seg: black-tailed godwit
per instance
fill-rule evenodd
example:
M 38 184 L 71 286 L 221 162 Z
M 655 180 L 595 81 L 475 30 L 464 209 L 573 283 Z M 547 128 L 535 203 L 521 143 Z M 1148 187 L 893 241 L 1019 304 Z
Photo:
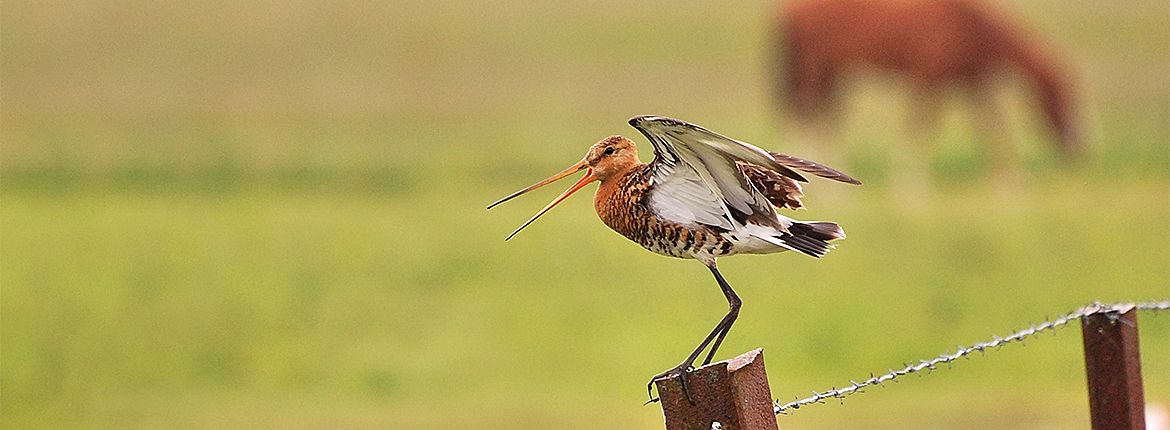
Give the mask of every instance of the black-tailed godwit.
M 650 163 L 640 163 L 634 142 L 624 136 L 610 136 L 591 146 L 584 159 L 564 171 L 494 202 L 489 208 L 582 170 L 587 171 L 583 177 L 509 235 L 509 239 L 572 194 L 593 181 L 600 182 L 594 201 L 596 211 L 603 222 L 613 230 L 653 252 L 674 257 L 695 259 L 708 266 L 729 303 L 730 310 L 697 347 L 677 366 L 652 378 L 648 390 L 657 379 L 678 375 L 686 393 L 686 375 L 699 355 L 711 345 L 702 365 L 709 364 L 739 314 L 741 300 L 717 269 L 716 258 L 743 253 L 762 254 L 791 250 L 819 258 L 834 246 L 828 242 L 846 236 L 836 223 L 797 221 L 777 213 L 777 208 L 800 209 L 803 195 L 799 182 L 807 181 L 795 169 L 838 181 L 860 185 L 858 181 L 836 170 L 811 161 L 767 151 L 680 120 L 655 116 L 638 116 L 628 122 L 647 137 L 654 147 L 655 157 Z

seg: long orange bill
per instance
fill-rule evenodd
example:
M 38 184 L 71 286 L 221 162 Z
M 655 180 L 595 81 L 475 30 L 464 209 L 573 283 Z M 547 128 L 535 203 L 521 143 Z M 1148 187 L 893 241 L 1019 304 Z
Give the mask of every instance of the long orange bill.
M 595 179 L 592 170 L 588 170 L 585 176 L 580 179 L 568 189 L 532 217 L 508 236 L 505 240 L 509 240 L 522 230 L 562 201 Z M 565 170 L 535 184 L 507 196 L 488 206 L 489 209 L 518 196 L 556 181 L 588 167 L 587 163 L 583 160 Z

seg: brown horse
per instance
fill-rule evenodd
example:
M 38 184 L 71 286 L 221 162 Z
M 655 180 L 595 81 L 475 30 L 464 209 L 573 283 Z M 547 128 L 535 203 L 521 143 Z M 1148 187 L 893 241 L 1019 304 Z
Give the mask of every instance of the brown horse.
M 971 0 L 797 0 L 782 7 L 778 18 L 781 41 L 777 58 L 777 69 L 782 69 L 785 77 L 776 79 L 777 95 L 800 124 L 823 128 L 836 114 L 834 106 L 842 79 L 850 72 L 865 68 L 889 71 L 905 78 L 914 89 L 912 108 L 918 114 L 912 118 L 918 125 L 932 125 L 937 114 L 941 90 L 951 87 L 967 89 L 986 116 L 981 125 L 984 131 L 996 136 L 993 157 L 1001 170 L 1012 170 L 1014 152 L 1002 134 L 1003 128 L 995 111 L 991 85 L 1000 72 L 1015 71 L 1035 93 L 1035 97 L 1062 154 L 1071 159 L 1080 150 L 1080 144 L 1073 115 L 1071 89 L 1062 68 L 1055 63 L 1043 44 L 986 7 Z

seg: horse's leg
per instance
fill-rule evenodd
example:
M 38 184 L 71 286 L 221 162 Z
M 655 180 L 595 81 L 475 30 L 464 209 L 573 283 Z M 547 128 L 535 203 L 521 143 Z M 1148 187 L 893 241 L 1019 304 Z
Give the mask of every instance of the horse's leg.
M 815 78 L 806 83 L 805 99 L 807 111 L 806 121 L 799 125 L 801 132 L 798 144 L 807 158 L 826 165 L 847 168 L 843 162 L 846 150 L 839 128 L 840 124 L 839 105 L 837 90 L 838 78 L 837 66 L 829 64 L 818 64 L 814 73 Z
M 931 188 L 930 171 L 931 160 L 938 134 L 938 128 L 943 92 L 939 86 L 929 82 L 918 82 L 910 94 L 912 98 L 908 103 L 907 130 L 907 138 L 896 148 L 892 157 L 893 181 L 902 204 L 909 206 L 919 206 Z
M 991 181 L 1001 189 L 1015 189 L 1021 184 L 1024 178 L 1024 171 L 1021 157 L 1010 132 L 1009 124 L 1002 112 L 1000 101 L 993 85 L 985 81 L 978 81 L 971 86 L 974 103 L 976 124 L 979 139 L 988 149 L 992 172 Z

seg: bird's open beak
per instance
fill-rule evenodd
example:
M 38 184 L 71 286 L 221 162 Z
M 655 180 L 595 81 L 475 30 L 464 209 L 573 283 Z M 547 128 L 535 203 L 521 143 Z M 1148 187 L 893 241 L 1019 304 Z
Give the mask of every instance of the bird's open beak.
M 505 240 L 509 240 L 519 232 L 562 201 L 591 182 L 595 180 L 592 170 L 590 168 L 585 175 L 568 189 L 532 217 L 508 236 Z M 588 165 L 584 159 L 582 161 L 557 174 L 505 197 L 488 206 L 489 209 L 528 192 L 561 179 L 581 170 L 588 169 Z

